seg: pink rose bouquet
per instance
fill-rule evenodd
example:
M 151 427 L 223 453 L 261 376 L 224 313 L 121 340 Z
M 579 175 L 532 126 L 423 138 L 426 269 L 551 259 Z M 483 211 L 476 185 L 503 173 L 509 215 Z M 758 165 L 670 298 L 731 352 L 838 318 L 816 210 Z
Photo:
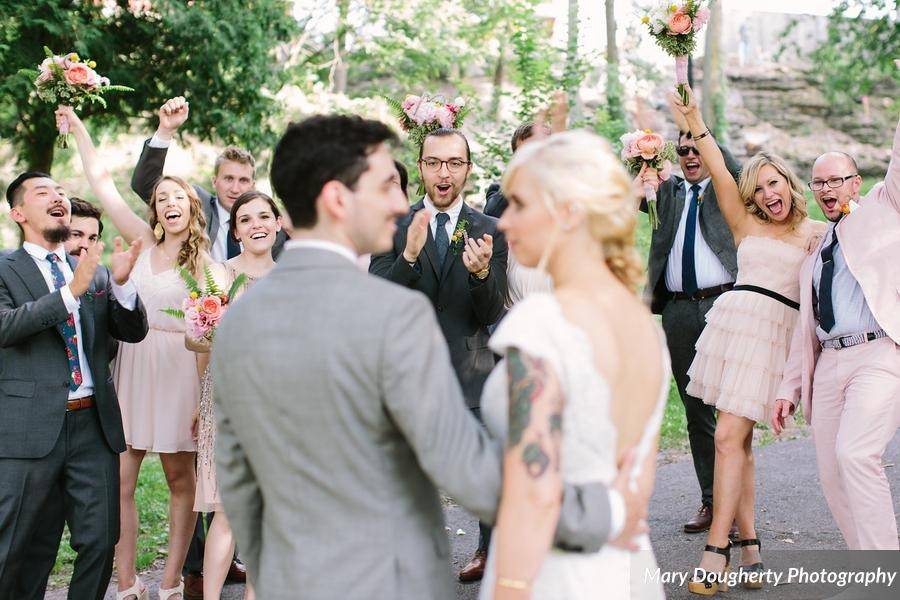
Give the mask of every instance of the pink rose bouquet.
M 665 181 L 671 176 L 673 163 L 676 159 L 674 145 L 671 141 L 667 141 L 660 135 L 649 130 L 637 130 L 626 134 L 619 139 L 622 145 L 621 157 L 630 173 L 634 176 L 639 174 L 646 169 L 655 171 L 659 182 Z M 648 207 L 648 217 L 653 230 L 658 227 L 659 221 L 656 203 L 656 193 L 658 186 L 645 182 L 644 191 Z
M 224 315 L 231 300 L 242 285 L 246 284 L 247 278 L 243 273 L 236 277 L 227 293 L 218 286 L 208 265 L 204 269 L 205 289 L 201 288 L 197 280 L 183 266 L 178 270 L 188 290 L 188 295 L 184 300 L 180 309 L 170 308 L 160 309 L 166 314 L 184 320 L 187 335 L 194 340 L 212 342 L 216 328 Z
M 18 72 L 34 82 L 38 97 L 49 104 L 72 106 L 79 110 L 86 101 L 99 103 L 105 108 L 106 102 L 102 95 L 112 91 L 121 92 L 134 91 L 129 87 L 110 84 L 110 79 L 99 75 L 95 70 L 97 64 L 91 60 L 82 60 L 75 52 L 62 55 L 55 55 L 45 46 L 46 57 L 36 70 L 23 69 Z M 58 139 L 58 147 L 67 148 L 68 122 L 64 120 L 60 125 L 60 135 Z
M 648 28 L 658 45 L 667 53 L 675 58 L 677 88 L 685 104 L 687 104 L 687 98 L 684 86 L 688 81 L 688 57 L 696 47 L 696 36 L 708 22 L 710 15 L 709 7 L 703 6 L 704 0 L 657 0 L 657 5 L 647 9 L 641 20 Z
M 417 146 L 421 144 L 427 134 L 439 128 L 459 128 L 468 112 L 465 102 L 462 98 L 458 98 L 453 102 L 446 102 L 426 95 L 418 96 L 408 94 L 402 102 L 385 97 L 385 99 L 399 121 L 402 129 L 407 132 L 410 140 Z

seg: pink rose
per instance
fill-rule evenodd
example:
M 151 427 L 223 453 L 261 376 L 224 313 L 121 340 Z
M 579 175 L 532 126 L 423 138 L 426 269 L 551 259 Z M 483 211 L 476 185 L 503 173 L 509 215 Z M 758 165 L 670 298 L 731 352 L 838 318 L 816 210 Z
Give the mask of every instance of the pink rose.
M 446 106 L 442 106 L 436 110 L 436 117 L 442 128 L 453 128 L 454 115 Z
M 677 10 L 669 19 L 668 24 L 668 35 L 675 35 L 688 34 L 692 29 L 693 25 L 690 16 L 681 10 Z
M 408 111 L 413 108 L 416 104 L 420 102 L 420 97 L 413 95 L 407 95 L 402 104 L 403 111 Z
M 66 80 L 70 85 L 80 86 L 90 85 L 92 73 L 96 75 L 89 67 L 81 63 L 73 63 L 64 70 Z
M 218 296 L 208 296 L 203 298 L 202 299 L 201 308 L 207 320 L 211 320 L 213 319 L 217 320 L 220 318 L 223 308 L 221 300 Z
M 710 10 L 704 6 L 699 8 L 695 14 L 693 25 L 693 31 L 698 32 L 706 25 L 710 17 Z
M 658 134 L 652 133 L 648 133 L 641 136 L 635 143 L 635 148 L 641 157 L 645 160 L 650 160 L 657 156 L 664 146 L 665 140 Z

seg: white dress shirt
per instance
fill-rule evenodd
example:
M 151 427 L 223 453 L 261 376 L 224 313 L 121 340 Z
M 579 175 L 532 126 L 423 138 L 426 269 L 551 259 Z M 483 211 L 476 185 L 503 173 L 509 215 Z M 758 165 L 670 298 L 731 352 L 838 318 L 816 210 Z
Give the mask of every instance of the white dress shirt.
M 820 341 L 862 333 L 873 332 L 881 328 L 871 312 L 861 287 L 849 269 L 843 255 L 840 241 L 833 256 L 834 268 L 832 283 L 832 306 L 836 322 L 829 333 L 823 330 L 819 324 L 816 328 L 816 334 Z M 823 263 L 820 249 L 814 267 L 813 284 L 818 298 Z M 827 231 L 822 247 L 824 249 L 833 239 L 836 223 L 831 223 Z
M 448 209 L 441 211 L 435 207 L 430 198 L 426 195 L 423 199 L 425 208 L 431 212 L 430 226 L 433 239 L 436 239 L 437 223 L 437 213 L 444 212 L 449 216 L 449 220 L 445 225 L 445 229 L 447 233 L 448 240 L 452 238 L 453 232 L 455 231 L 463 205 L 463 200 L 461 195 Z
M 329 251 L 337 254 L 345 258 L 357 266 L 359 259 L 358 255 L 353 250 L 348 247 L 338 243 L 320 239 L 294 239 L 286 241 L 284 248 L 285 251 L 297 249 L 316 249 Z
M 74 297 L 69 286 L 73 278 L 74 274 L 67 261 L 65 249 L 61 244 L 54 252 L 60 259 L 57 263 L 67 283 L 68 284 L 59 289 L 66 308 L 74 317 L 79 362 L 82 374 L 82 384 L 75 390 L 69 392 L 69 399 L 72 400 L 94 395 L 94 385 L 89 363 L 82 342 L 82 330 L 79 311 L 80 301 Z M 47 258 L 48 250 L 36 244 L 25 242 L 22 247 L 31 256 L 43 277 L 51 293 L 56 291 L 51 270 L 50 262 Z M 119 286 L 112 280 L 111 285 L 114 296 L 121 306 L 128 310 L 133 310 L 136 303 L 137 291 L 133 282 L 129 279 L 124 286 Z
M 735 280 L 726 269 L 704 239 L 699 223 L 699 208 L 698 206 L 696 232 L 694 250 L 694 260 L 698 290 L 718 286 Z M 686 223 L 692 197 L 691 188 L 693 184 L 684 179 L 683 184 L 685 191 L 685 201 L 683 210 L 672 248 L 668 258 L 665 275 L 666 288 L 671 292 L 683 292 L 682 273 L 682 260 Z M 701 187 L 699 195 L 701 201 L 712 178 L 707 178 L 697 184 Z

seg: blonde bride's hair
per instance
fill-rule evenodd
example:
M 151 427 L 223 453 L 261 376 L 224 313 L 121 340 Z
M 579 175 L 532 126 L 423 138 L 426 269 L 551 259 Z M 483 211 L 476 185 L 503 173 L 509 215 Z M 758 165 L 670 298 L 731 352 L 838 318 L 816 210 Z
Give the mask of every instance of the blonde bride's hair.
M 601 246 L 607 266 L 626 287 L 636 292 L 646 279 L 643 262 L 635 246 L 635 231 L 637 218 L 630 177 L 606 140 L 594 134 L 581 130 L 574 130 L 551 136 L 545 140 L 524 145 L 514 156 L 507 169 L 503 179 L 503 191 L 508 194 L 509 183 L 519 169 L 525 168 L 533 175 L 550 212 L 555 215 L 557 205 L 566 204 L 585 213 L 590 233 Z M 545 258 L 553 248 L 545 249 Z

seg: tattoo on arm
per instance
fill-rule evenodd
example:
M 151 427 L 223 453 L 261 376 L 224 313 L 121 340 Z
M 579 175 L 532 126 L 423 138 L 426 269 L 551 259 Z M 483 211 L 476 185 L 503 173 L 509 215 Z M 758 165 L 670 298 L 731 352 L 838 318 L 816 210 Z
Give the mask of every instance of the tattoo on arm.
M 509 384 L 509 432 L 507 444 L 508 449 L 513 449 L 522 443 L 525 432 L 531 425 L 534 404 L 550 389 L 548 385 L 551 375 L 544 360 L 529 356 L 514 348 L 507 353 Z M 553 462 L 558 469 L 558 444 L 562 431 L 561 399 L 557 392 L 551 400 L 552 406 L 548 421 L 547 431 L 537 431 L 537 439 L 528 441 L 521 450 L 521 457 L 527 471 L 532 478 L 537 478 L 544 474 Z M 551 454 L 557 457 L 551 461 Z

